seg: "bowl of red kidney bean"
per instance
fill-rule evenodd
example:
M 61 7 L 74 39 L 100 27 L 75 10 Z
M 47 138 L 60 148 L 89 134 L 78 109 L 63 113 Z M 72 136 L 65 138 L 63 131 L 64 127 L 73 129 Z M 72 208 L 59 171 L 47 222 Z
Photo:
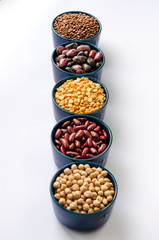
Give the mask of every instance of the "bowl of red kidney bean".
M 52 63 L 53 71 L 55 82 L 58 82 L 60 79 L 69 77 L 74 76 L 82 77 L 83 76 L 89 76 L 97 79 L 100 80 L 104 64 L 105 64 L 105 58 L 104 54 L 101 49 L 100 49 L 96 46 L 90 43 L 86 42 L 79 42 L 81 43 L 75 42 L 68 42 L 58 46 L 54 51 L 52 55 Z
M 92 116 L 88 115 L 77 114 L 76 116 L 70 116 L 63 119 L 58 122 L 54 127 L 51 134 L 51 140 L 54 159 L 55 163 L 59 168 L 67 164 L 72 162 L 76 162 L 82 160 L 86 162 L 88 161 L 97 163 L 103 166 L 105 165 L 107 160 L 110 149 L 112 142 L 113 137 L 110 128 L 104 122 L 97 118 Z

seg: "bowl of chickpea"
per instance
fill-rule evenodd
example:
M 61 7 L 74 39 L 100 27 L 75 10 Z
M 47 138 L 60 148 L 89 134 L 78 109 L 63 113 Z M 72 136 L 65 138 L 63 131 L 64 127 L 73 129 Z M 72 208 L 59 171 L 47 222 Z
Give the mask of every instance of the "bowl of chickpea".
M 50 191 L 54 212 L 58 220 L 64 225 L 69 228 L 79 231 L 87 231 L 94 230 L 102 226 L 109 218 L 112 212 L 116 199 L 118 190 L 117 183 L 112 173 L 99 164 L 88 162 L 87 163 L 80 161 L 80 162 L 68 164 L 61 168 L 53 177 L 51 181 L 50 187 Z
M 103 120 L 107 105 L 109 98 L 109 93 L 107 89 L 104 84 L 103 84 L 97 80 L 91 77 L 79 77 L 73 76 L 75 77 L 70 77 L 60 80 L 54 87 L 52 91 L 52 99 L 54 115 L 57 122 L 58 121 L 65 117 L 72 115 L 83 114 L 91 115 Z

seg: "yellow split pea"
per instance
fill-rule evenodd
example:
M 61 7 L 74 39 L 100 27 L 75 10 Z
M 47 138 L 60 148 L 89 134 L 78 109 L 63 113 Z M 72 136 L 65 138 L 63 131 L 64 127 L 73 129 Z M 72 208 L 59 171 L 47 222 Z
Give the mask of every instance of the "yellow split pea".
M 93 112 L 97 110 L 103 106 L 106 100 L 106 97 L 104 93 L 104 89 L 102 88 L 100 84 L 97 83 L 92 81 L 85 77 L 81 77 L 74 80 L 70 79 L 65 82 L 60 86 L 58 87 L 56 92 L 55 95 L 55 100 L 59 106 L 68 111 L 76 113 L 88 113 Z

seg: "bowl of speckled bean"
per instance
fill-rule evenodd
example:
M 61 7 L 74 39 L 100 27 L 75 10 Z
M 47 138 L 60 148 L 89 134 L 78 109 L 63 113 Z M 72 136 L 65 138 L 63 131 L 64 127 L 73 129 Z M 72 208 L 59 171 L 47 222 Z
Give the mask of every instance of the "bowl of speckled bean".
M 56 121 L 58 121 L 65 117 L 72 115 L 76 116 L 78 114 L 85 114 L 94 116 L 102 120 L 103 120 L 107 105 L 109 98 L 109 93 L 107 89 L 104 84 L 93 78 L 89 77 L 78 77 L 73 76 L 75 77 L 70 77 L 60 80 L 54 87 L 52 91 L 52 98 L 54 114 Z
M 78 42 L 84 41 L 97 45 L 101 34 L 102 27 L 100 21 L 94 16 L 88 13 L 80 11 L 68 11 L 70 12 L 66 12 L 62 13 L 55 17 L 52 23 L 52 31 L 54 46 L 55 47 L 65 42 L 77 41 Z
M 65 78 L 78 75 L 80 77 L 85 76 L 92 77 L 98 80 L 100 80 L 105 62 L 105 58 L 104 54 L 101 49 L 90 43 L 84 42 L 81 41 L 80 43 L 74 42 L 68 43 L 68 42 L 58 46 L 53 52 L 52 57 L 51 56 L 53 71 L 55 83 L 64 78 Z
M 112 173 L 99 164 L 88 162 L 79 161 L 81 162 L 71 163 L 61 168 L 53 177 L 51 181 L 50 188 L 50 193 L 54 211 L 56 216 L 61 223 L 67 227 L 79 231 L 87 231 L 94 230 L 102 226 L 109 218 L 112 212 L 116 199 L 118 190 L 117 183 Z

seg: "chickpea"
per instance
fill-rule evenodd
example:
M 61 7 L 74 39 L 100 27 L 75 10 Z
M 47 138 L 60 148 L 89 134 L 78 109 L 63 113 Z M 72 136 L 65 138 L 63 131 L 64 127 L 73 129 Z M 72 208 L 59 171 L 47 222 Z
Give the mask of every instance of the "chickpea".
M 99 207 L 100 206 L 100 202 L 98 200 L 94 200 L 93 203 L 93 204 L 95 207 Z
M 55 192 L 60 193 L 61 192 L 61 188 L 59 188 L 55 190 L 57 191 Z
M 90 210 L 89 209 L 89 206 L 86 202 L 83 206 L 83 210 L 86 211 Z
M 90 208 L 88 211 L 88 213 L 93 213 L 94 212 L 93 208 Z
M 90 175 L 91 180 L 92 179 L 95 179 L 95 174 L 92 172 Z
M 114 196 L 115 192 L 114 190 L 110 190 L 112 196 L 113 194 Z
M 78 205 L 77 207 L 79 211 L 80 209 L 80 212 L 83 208 L 82 205 Z
M 61 189 L 63 190 L 68 186 L 66 184 L 61 184 Z
M 82 205 L 84 204 L 84 199 L 80 198 L 77 200 L 77 204 Z
M 92 186 L 90 186 L 89 189 L 92 193 L 93 192 L 95 191 L 95 188 Z
M 98 186 L 96 186 L 95 189 L 96 192 L 100 191 L 100 187 Z
M 61 173 L 60 176 L 62 179 L 64 177 L 64 173 Z
M 106 185 L 102 185 L 101 188 L 102 191 L 104 192 L 108 190 L 108 187 Z
M 59 181 L 60 183 L 61 177 L 58 177 L 57 176 L 56 181 Z
M 107 171 L 103 170 L 101 173 L 103 177 L 106 177 L 108 173 Z
M 107 201 L 110 202 L 114 199 L 113 198 L 110 194 L 108 197 L 107 195 Z
M 69 199 L 67 199 L 66 202 L 68 206 L 70 205 L 72 201 Z
M 106 197 L 110 195 L 111 195 L 111 191 L 109 190 L 108 190 L 104 192 L 104 194 Z
M 92 172 L 92 169 L 91 168 L 87 168 L 86 171 L 89 176 Z
M 98 195 L 96 199 L 101 203 L 103 199 L 103 197 L 99 196 Z
M 78 168 L 81 170 L 84 170 L 85 168 L 84 164 L 79 164 Z
M 77 204 L 74 202 L 73 201 L 70 205 L 70 209 L 72 210 L 76 210 L 77 208 Z
M 73 170 L 77 169 L 77 165 L 76 164 L 72 164 L 71 167 L 72 171 Z
M 83 185 L 83 180 L 79 179 L 81 180 L 78 180 L 78 185 L 81 186 Z
M 67 199 L 68 199 L 72 200 L 73 198 L 73 194 L 71 193 L 67 195 Z
M 104 184 L 104 179 L 102 178 L 99 179 L 100 185 Z
M 73 191 L 79 190 L 79 185 L 77 184 L 73 184 L 71 188 L 72 188 Z
M 70 210 L 71 210 L 70 206 L 68 206 L 67 209 Z
M 90 191 L 86 191 L 85 193 L 84 191 L 84 196 L 87 198 L 91 198 L 92 196 L 92 192 Z
M 81 192 L 80 191 L 77 191 L 73 192 L 73 195 L 75 199 L 79 199 L 81 196 Z
M 74 176 L 72 174 L 68 176 L 69 181 L 73 181 L 74 180 Z
M 98 187 L 100 186 L 100 182 L 96 180 L 95 182 L 95 186 L 99 186 Z
M 105 207 L 104 204 L 101 203 L 100 205 L 100 209 L 103 209 Z
M 68 179 L 68 175 L 65 175 L 64 178 L 65 179 L 67 180 Z
M 65 180 L 67 179 L 61 178 L 60 183 L 61 184 L 66 184 L 67 181 Z
M 77 174 L 74 174 L 74 178 L 77 180 L 78 180 L 82 177 L 81 176 L 79 173 L 75 173 Z
M 100 211 L 100 208 L 98 207 L 94 207 L 94 212 Z
M 81 213 L 86 213 L 86 211 L 81 210 Z
M 60 194 L 58 193 L 57 192 L 54 196 L 55 198 L 59 200 L 60 198 Z
M 65 198 L 66 195 L 64 191 L 61 191 L 60 193 L 60 197 Z
M 81 175 L 86 177 L 87 176 L 87 172 L 83 171 L 81 171 Z
M 104 178 L 105 182 L 110 182 L 110 179 L 108 178 Z
M 69 168 L 65 168 L 64 171 L 64 172 L 66 175 L 70 175 L 72 172 Z
M 103 201 L 102 201 L 105 206 L 108 205 L 108 202 L 106 198 L 104 198 Z
M 79 169 L 77 169 L 73 170 L 74 177 L 76 173 L 79 173 Z
M 60 183 L 58 182 L 54 182 L 53 187 L 56 188 L 60 188 Z
M 85 164 L 85 169 L 90 168 L 90 165 L 89 164 Z
M 67 181 L 66 184 L 69 188 L 70 187 L 72 186 L 72 182 L 71 181 Z
M 86 177 L 84 181 L 90 183 L 91 182 L 91 178 L 89 177 L 87 177 L 87 179 Z
M 78 183 L 76 179 L 75 178 L 72 182 L 72 184 L 77 184 Z
M 104 172 L 102 168 L 100 167 L 99 166 L 96 170 L 100 173 L 103 171 Z
M 96 192 L 92 192 L 92 199 L 96 199 L 97 195 L 97 193 Z
M 71 193 L 71 189 L 69 188 L 65 188 L 65 193 L 67 194 Z
M 60 198 L 59 200 L 59 204 L 63 205 L 64 207 L 65 203 L 65 198 Z
M 85 193 L 83 192 L 87 191 L 87 187 L 85 186 L 81 186 L 80 189 L 81 193 Z
M 91 198 L 87 198 L 86 201 L 86 203 L 90 205 L 92 203 L 92 199 Z

